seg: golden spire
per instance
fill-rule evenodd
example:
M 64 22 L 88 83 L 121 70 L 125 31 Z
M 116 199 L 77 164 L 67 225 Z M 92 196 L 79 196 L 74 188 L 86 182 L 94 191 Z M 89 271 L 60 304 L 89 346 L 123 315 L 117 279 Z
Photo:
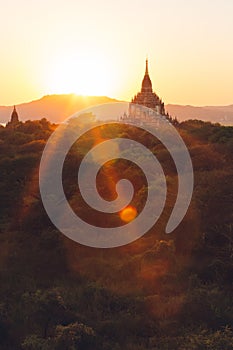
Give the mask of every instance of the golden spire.
M 149 75 L 148 70 L 148 56 L 146 59 L 146 69 L 145 74 L 148 75 Z

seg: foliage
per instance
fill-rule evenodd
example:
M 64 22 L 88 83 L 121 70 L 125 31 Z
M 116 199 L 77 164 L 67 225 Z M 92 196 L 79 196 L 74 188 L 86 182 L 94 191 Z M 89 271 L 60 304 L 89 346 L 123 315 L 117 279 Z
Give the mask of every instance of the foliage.
M 233 303 L 232 299 L 233 285 L 233 224 L 232 220 L 233 210 L 232 177 L 233 128 L 190 120 L 176 126 L 188 146 L 193 161 L 195 182 L 193 197 L 190 207 L 182 223 L 171 236 L 164 235 L 164 228 L 174 203 L 178 184 L 174 165 L 168 153 L 158 140 L 153 140 L 150 135 L 130 127 L 127 132 L 119 126 L 101 130 L 101 137 L 105 139 L 117 136 L 136 139 L 154 152 L 162 165 L 167 179 L 168 195 L 165 209 L 158 223 L 141 239 L 127 246 L 110 250 L 88 248 L 75 243 L 62 236 L 48 219 L 41 202 L 38 185 L 38 169 L 41 155 L 47 140 L 56 126 L 44 119 L 33 122 L 20 123 L 16 129 L 0 127 L 0 197 L 0 349 L 29 350 L 91 349 L 96 350 L 142 350 L 146 349 L 157 350 L 227 350 L 233 348 Z M 104 222 L 107 228 L 121 223 L 118 215 L 99 216 L 84 204 L 76 184 L 77 168 L 85 154 L 94 144 L 93 133 L 83 135 L 80 141 L 74 144 L 66 158 L 63 175 L 65 192 L 72 208 L 84 218 L 100 225 Z M 145 178 L 138 168 L 126 161 L 108 162 L 98 175 L 97 181 L 101 195 L 109 201 L 116 193 L 110 190 L 123 174 L 134 184 L 135 194 L 132 203 L 140 212 L 143 208 L 147 194 Z

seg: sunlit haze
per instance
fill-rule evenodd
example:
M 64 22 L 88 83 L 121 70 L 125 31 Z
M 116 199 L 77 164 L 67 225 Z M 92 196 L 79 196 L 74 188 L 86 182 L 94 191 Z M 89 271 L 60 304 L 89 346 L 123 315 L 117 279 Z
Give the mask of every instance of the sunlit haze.
M 233 0 L 227 0 L 137 0 L 133 1 L 79 0 L 40 0 L 16 0 L 6 1 L 0 0 L 1 10 L 0 17 L 1 43 L 0 88 L 0 105 L 12 105 L 39 98 L 44 95 L 58 93 L 74 93 L 82 95 L 104 95 L 123 100 L 129 100 L 138 92 L 144 73 L 146 55 L 149 59 L 149 67 L 153 88 L 166 103 L 201 105 L 225 105 L 233 103 L 233 47 L 232 43 L 233 33 Z

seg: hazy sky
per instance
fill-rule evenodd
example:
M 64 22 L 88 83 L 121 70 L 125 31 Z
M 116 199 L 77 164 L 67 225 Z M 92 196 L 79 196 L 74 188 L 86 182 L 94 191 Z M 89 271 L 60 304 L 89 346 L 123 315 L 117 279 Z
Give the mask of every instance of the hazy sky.
M 128 100 L 139 91 L 145 68 L 145 57 L 149 56 L 149 69 L 154 89 L 166 103 L 201 105 L 224 105 L 233 103 L 233 0 L 111 0 L 10 0 L 6 1 L 0 0 L 0 105 L 10 105 L 32 100 L 47 94 L 72 92 L 85 95 L 103 95 Z

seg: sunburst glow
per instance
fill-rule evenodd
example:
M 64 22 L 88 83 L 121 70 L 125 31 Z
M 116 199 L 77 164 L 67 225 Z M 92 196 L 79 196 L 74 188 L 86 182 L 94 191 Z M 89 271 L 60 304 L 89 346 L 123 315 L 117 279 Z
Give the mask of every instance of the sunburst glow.
M 80 95 L 110 95 L 114 84 L 114 75 L 109 73 L 114 72 L 108 60 L 100 55 L 91 53 L 83 55 L 74 53 L 73 55 L 58 55 L 53 58 L 48 72 L 46 72 L 49 90 L 50 90 L 56 93 L 74 93 Z

